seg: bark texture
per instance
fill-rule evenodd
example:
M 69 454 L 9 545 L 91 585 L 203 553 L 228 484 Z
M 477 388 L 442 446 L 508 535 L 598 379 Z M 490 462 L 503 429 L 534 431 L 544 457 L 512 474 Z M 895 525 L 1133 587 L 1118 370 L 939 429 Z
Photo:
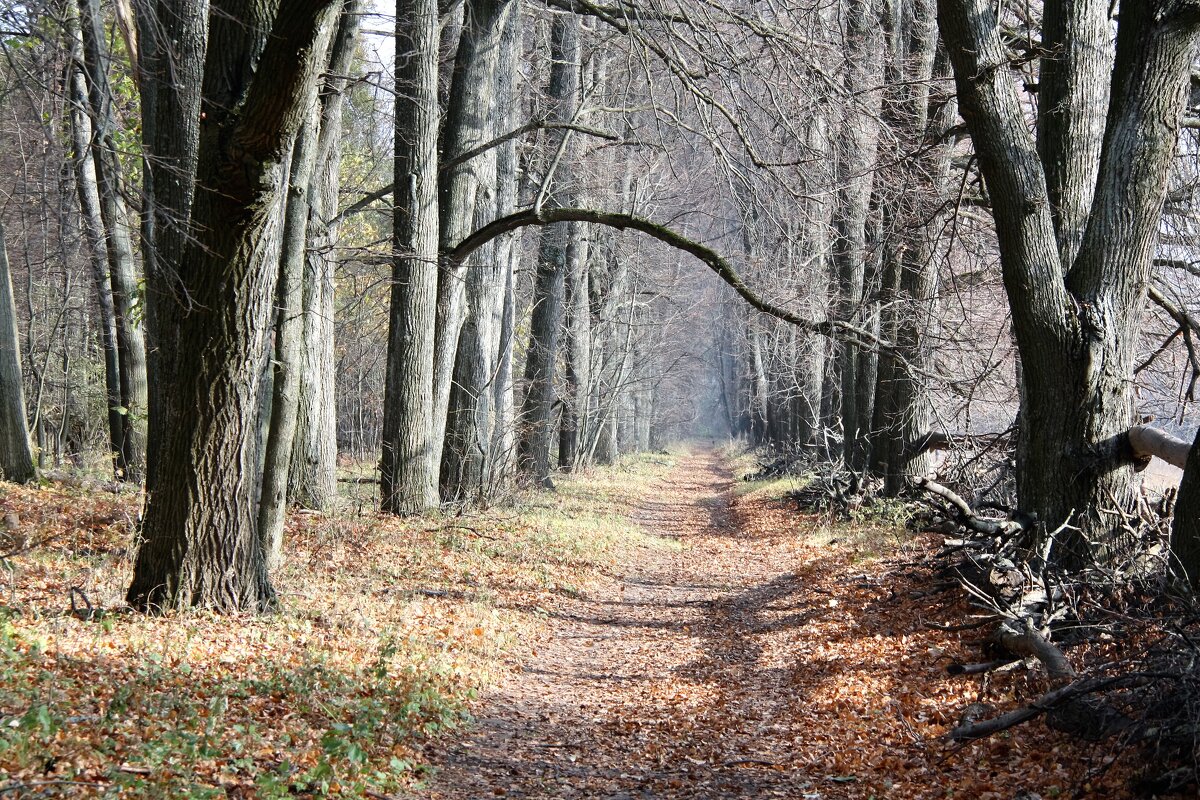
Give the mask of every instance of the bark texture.
M 139 84 L 142 111 L 143 193 L 141 239 L 146 285 L 147 368 L 150 375 L 173 375 L 175 355 L 179 350 L 173 318 L 174 308 L 187 300 L 175 262 L 191 241 L 191 217 L 198 152 L 202 85 L 208 41 L 209 2 L 182 0 L 140 0 L 137 8 Z M 146 483 L 147 491 L 155 488 L 158 449 L 168 433 L 166 426 L 177 398 L 171 397 L 165 383 L 155 380 L 148 395 L 148 425 Z
M 945 223 L 945 194 L 952 146 L 943 140 L 957 112 L 955 102 L 939 85 L 950 73 L 946 58 L 934 59 L 937 46 L 934 0 L 916 0 L 909 16 L 900 15 L 895 21 L 890 72 L 898 94 L 885 107 L 885 113 L 911 155 L 897 160 L 890 176 L 897 195 L 891 205 L 897 232 L 883 251 L 885 260 L 882 299 L 887 308 L 883 337 L 896 345 L 894 350 L 881 352 L 872 456 L 877 471 L 885 477 L 885 491 L 894 497 L 931 469 L 931 454 L 913 445 L 928 435 L 934 412 L 922 374 L 933 366 L 930 338 L 936 329 L 938 285 L 938 239 Z
M 1096 81 L 1094 30 L 1107 25 L 1108 3 L 1047 2 L 1048 29 L 1071 59 L 1051 67 L 1051 81 L 1039 89 L 1041 146 L 1029 132 L 993 3 L 982 0 L 939 0 L 939 22 L 954 68 L 961 111 L 972 137 L 993 205 L 1004 280 L 1021 359 L 1023 393 L 1018 445 L 1018 502 L 1052 530 L 1070 517 L 1084 532 L 1062 542 L 1055 552 L 1062 561 L 1080 561 L 1089 549 L 1099 557 L 1123 545 L 1121 532 L 1100 511 L 1105 505 L 1134 503 L 1134 473 L 1120 442 L 1132 419 L 1131 377 L 1146 284 L 1170 163 L 1175 147 L 1200 12 L 1200 4 L 1178 0 L 1121 3 L 1115 57 L 1108 83 Z M 1099 153 L 1094 150 L 1092 114 L 1103 108 L 1106 93 L 1109 99 Z M 1086 199 L 1093 170 L 1096 177 L 1091 203 Z M 1081 227 L 1077 253 L 1071 241 Z
M 87 105 L 91 119 L 92 135 L 88 152 L 93 162 L 96 189 L 104 230 L 109 288 L 113 310 L 113 329 L 117 353 L 119 401 L 116 410 L 120 420 L 120 437 L 113 440 L 116 468 L 120 477 L 135 482 L 144 478 L 146 440 L 147 382 L 145 341 L 140 322 L 138 282 L 141 277 L 141 270 L 134 252 L 129 211 L 121 195 L 120 178 L 121 172 L 116 141 L 116 127 L 112 107 L 112 92 L 108 79 L 109 56 L 98 0 L 78 0 L 83 62 L 87 87 Z
M 438 271 L 437 108 L 438 6 L 436 0 L 413 0 L 397 6 L 397 52 L 410 54 L 407 59 L 398 59 L 394 196 L 394 254 L 381 468 L 381 499 L 384 510 L 395 513 L 420 512 L 438 505 L 437 476 L 439 443 L 435 423 L 434 392 L 434 353 Z
M 296 427 L 289 476 L 289 496 L 295 505 L 322 511 L 336 496 L 336 466 L 337 452 L 334 339 L 336 246 L 339 234 L 337 217 L 342 145 L 343 94 L 347 86 L 366 0 L 346 0 L 332 47 L 329 68 L 321 89 L 319 134 L 315 169 L 310 189 L 302 299 L 304 323 L 299 365 L 300 380 Z
M 541 232 L 525 371 L 526 392 L 523 402 L 518 458 L 523 468 L 542 486 L 551 486 L 551 446 L 553 442 L 556 366 L 563 315 L 565 280 L 568 269 L 570 225 L 545 227 Z M 549 94 L 554 109 L 552 117 L 560 121 L 572 121 L 578 106 L 580 58 L 578 21 L 573 15 L 557 15 L 551 25 L 551 68 Z M 569 130 L 552 135 L 546 183 L 539 198 L 549 209 L 571 204 L 570 159 L 562 159 L 571 137 Z M 557 172 L 561 159 L 569 162 L 562 172 Z
M 470 0 L 465 4 L 463 27 L 459 37 L 444 129 L 442 150 L 448 167 L 440 177 L 440 252 L 446 252 L 474 231 L 481 190 L 487 196 L 495 185 L 495 151 L 490 149 L 467 160 L 458 158 L 491 140 L 495 129 L 497 74 L 502 35 L 512 0 Z M 433 459 L 435 472 L 440 469 L 461 331 L 468 314 L 467 287 L 472 264 L 457 262 L 443 265 L 438 280 L 436 337 L 434 359 Z M 477 310 L 492 306 L 489 287 L 476 280 Z M 478 333 L 473 329 L 471 349 L 479 351 Z M 476 266 L 488 268 L 483 261 Z
M 196 146 L 195 194 L 186 246 L 178 254 L 158 248 L 158 269 L 172 272 L 184 292 L 158 295 L 174 302 L 158 320 L 173 347 L 170 371 L 156 371 L 155 382 L 172 401 L 161 424 L 153 489 L 147 498 L 141 542 L 127 599 L 136 608 L 204 607 L 226 612 L 266 610 L 275 602 L 257 534 L 256 427 L 260 377 L 258 365 L 272 319 L 286 160 L 294 137 L 312 103 L 337 5 L 329 0 L 290 2 L 286 12 L 271 2 L 226 2 L 214 8 L 203 75 L 203 123 Z
M 3 479 L 15 482 L 27 482 L 37 478 L 27 425 L 16 314 L 4 228 L 0 223 L 0 469 Z
M 842 123 L 837 157 L 839 166 L 839 192 L 834 219 L 835 238 L 833 250 L 834 264 L 838 278 L 838 316 L 859 323 L 870 316 L 864 313 L 864 291 L 867 261 L 867 224 L 878 141 L 877 120 L 880 100 L 878 92 L 862 89 L 879 85 L 882 77 L 880 24 L 877 0 L 851 0 L 847 3 L 845 24 L 847 47 L 844 84 L 853 102 Z M 859 388 L 863 377 L 859 362 L 866 357 L 861 347 L 853 342 L 842 342 L 840 363 L 841 385 L 841 419 L 843 431 L 843 458 L 850 469 L 864 469 L 868 455 L 865 421 L 870 418 L 863 406 L 865 387 Z
M 501 358 L 511 359 L 511 348 L 502 341 L 508 288 L 507 273 L 512 268 L 513 242 L 503 239 L 488 244 L 475 255 L 465 271 L 466 314 L 460 334 L 449 401 L 441 469 L 441 493 L 444 501 L 486 500 L 495 495 L 503 484 L 497 426 L 512 423 L 500 417 L 502 398 L 498 392 L 503 370 L 507 369 L 504 385 L 511 387 L 511 362 L 504 368 Z M 454 160 L 465 159 L 453 170 L 470 169 L 472 179 L 451 184 L 459 190 L 470 189 L 475 195 L 474 229 L 489 223 L 515 206 L 516 180 L 515 152 L 506 144 L 498 148 L 490 148 L 466 158 L 470 151 L 459 151 Z M 519 97 L 514 93 L 519 43 L 519 9 L 515 4 L 504 19 L 493 74 L 493 107 L 477 133 L 490 142 L 513 126 Z

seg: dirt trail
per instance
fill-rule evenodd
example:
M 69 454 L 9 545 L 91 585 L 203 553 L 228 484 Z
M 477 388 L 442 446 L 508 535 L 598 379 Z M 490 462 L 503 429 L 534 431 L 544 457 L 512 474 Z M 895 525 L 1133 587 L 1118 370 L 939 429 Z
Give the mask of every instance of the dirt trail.
M 588 596 L 552 612 L 552 635 L 516 676 L 495 691 L 485 703 L 473 732 L 434 757 L 439 770 L 421 795 L 433 798 L 527 797 L 654 798 L 814 797 L 814 778 L 796 767 L 796 732 L 778 724 L 797 693 L 790 679 L 797 657 L 774 633 L 806 618 L 786 537 L 752 537 L 739 531 L 730 517 L 731 475 L 718 454 L 701 450 L 684 457 L 640 512 L 638 521 L 655 534 L 680 540 L 681 550 L 657 552 Z

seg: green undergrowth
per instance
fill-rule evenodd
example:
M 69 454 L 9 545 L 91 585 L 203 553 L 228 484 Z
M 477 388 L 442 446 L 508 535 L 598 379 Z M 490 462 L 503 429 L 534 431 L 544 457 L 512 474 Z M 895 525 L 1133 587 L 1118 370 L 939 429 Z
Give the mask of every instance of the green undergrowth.
M 558 491 L 521 494 L 508 505 L 484 511 L 394 519 L 350 504 L 336 515 L 297 514 L 288 524 L 286 564 L 275 578 L 281 609 L 269 616 L 232 618 L 196 612 L 149 618 L 124 609 L 121 598 L 131 570 L 132 524 L 139 500 L 55 485 L 29 488 L 0 484 L 0 513 L 19 514 L 25 550 L 0 564 L 0 797 L 49 796 L 145 798 L 288 797 L 368 797 L 394 794 L 421 781 L 421 744 L 467 722 L 473 697 L 524 659 L 548 609 L 564 598 L 586 593 L 608 568 L 643 549 L 675 546 L 643 531 L 630 519 L 677 457 L 663 454 L 631 458 L 618 466 L 557 478 Z

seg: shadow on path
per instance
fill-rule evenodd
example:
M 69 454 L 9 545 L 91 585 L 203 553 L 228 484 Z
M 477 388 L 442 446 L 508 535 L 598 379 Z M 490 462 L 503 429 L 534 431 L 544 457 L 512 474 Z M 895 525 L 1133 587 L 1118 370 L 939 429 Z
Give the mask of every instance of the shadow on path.
M 801 594 L 804 579 L 786 570 L 792 565 L 785 552 L 739 532 L 730 508 L 732 479 L 719 455 L 701 450 L 685 457 L 636 516 L 636 521 L 655 534 L 681 541 L 681 551 L 656 553 L 592 596 L 570 600 L 550 614 L 553 638 L 526 666 L 488 698 L 469 736 L 430 755 L 439 768 L 420 796 L 453 800 L 484 797 L 689 798 L 803 797 L 813 786 L 813 776 L 791 766 L 797 759 L 792 738 L 774 735 L 776 721 L 796 701 L 790 657 L 768 641 L 773 632 L 799 626 L 828 611 Z

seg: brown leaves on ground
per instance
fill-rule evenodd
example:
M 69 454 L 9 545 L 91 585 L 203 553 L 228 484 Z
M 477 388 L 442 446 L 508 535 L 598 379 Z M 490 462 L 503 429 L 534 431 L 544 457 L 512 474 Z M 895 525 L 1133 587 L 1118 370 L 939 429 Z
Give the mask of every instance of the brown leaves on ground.
M 285 568 L 275 578 L 283 609 L 271 616 L 232 618 L 195 613 L 148 617 L 124 609 L 123 594 L 130 575 L 140 497 L 54 485 L 26 487 L 0 484 L 0 556 L 0 694 L 0 795 L 106 797 L 369 797 L 393 795 L 421 777 L 420 744 L 462 723 L 466 704 L 478 689 L 525 656 L 541 608 L 557 596 L 582 589 L 638 538 L 627 524 L 650 477 L 667 469 L 667 459 L 645 459 L 620 470 L 564 483 L 561 493 L 520 498 L 514 507 L 478 514 L 397 519 L 372 513 L 298 514 L 288 524 Z
M 1132 767 L 1128 753 L 1122 761 L 1114 743 L 1092 746 L 1050 730 L 1038 721 L 983 741 L 952 745 L 943 738 L 967 709 L 990 716 L 1033 701 L 1050 686 L 1036 665 L 984 677 L 951 677 L 947 665 L 987 660 L 980 652 L 988 627 L 951 633 L 930 626 L 961 627 L 973 614 L 956 587 L 944 592 L 925 568 L 914 566 L 936 544 L 922 537 L 902 544 L 891 529 L 872 530 L 870 525 L 826 527 L 819 520 L 795 513 L 790 503 L 749 496 L 737 504 L 737 513 L 744 534 L 749 540 L 775 541 L 793 565 L 791 603 L 807 611 L 792 624 L 781 624 L 771 637 L 770 649 L 791 655 L 785 679 L 794 696 L 787 709 L 787 735 L 793 743 L 794 765 L 831 779 L 837 773 L 854 782 L 820 790 L 826 797 L 941 797 L 1012 798 L 1026 791 L 1046 797 L 1124 796 Z M 787 545 L 778 543 L 780 530 L 794 534 Z
M 122 610 L 121 596 L 129 575 L 138 498 L 61 487 L 0 487 L 2 594 L 0 598 L 0 792 L 6 796 L 241 797 L 351 796 L 665 798 L 868 798 L 1121 796 L 1135 764 L 1106 745 L 1083 745 L 1036 722 L 985 741 L 953 746 L 942 738 L 969 704 L 986 716 L 1028 701 L 1047 688 L 1042 672 L 1023 668 L 985 678 L 947 676 L 947 663 L 978 661 L 985 629 L 946 633 L 926 624 L 959 625 L 970 613 L 955 591 L 942 592 L 916 564 L 931 543 L 904 539 L 883 522 L 832 526 L 798 513 L 765 488 L 734 498 L 727 464 L 714 453 L 700 452 L 671 469 L 667 458 L 563 480 L 558 493 L 528 496 L 514 507 L 473 515 L 396 520 L 371 514 L 299 515 L 290 522 L 287 566 L 277 580 L 284 611 L 271 617 L 234 619 L 187 613 L 152 619 Z M 458 726 L 469 704 L 479 720 L 469 733 Z
M 479 729 L 463 742 L 432 746 L 441 770 L 427 791 L 433 798 L 462 799 L 480 796 L 622 798 L 911 798 L 966 797 L 975 798 L 1123 796 L 1132 765 L 1103 746 L 1084 745 L 1034 723 L 985 741 L 954 746 L 942 738 L 973 702 L 978 713 L 993 714 L 1035 698 L 1047 687 L 1041 671 L 1023 668 L 986 678 L 948 676 L 948 663 L 978 661 L 984 630 L 945 632 L 925 624 L 960 625 L 970 612 L 957 591 L 938 592 L 929 574 L 914 565 L 934 543 L 905 538 L 894 525 L 865 521 L 832 527 L 762 490 L 734 499 L 727 466 L 710 453 L 686 459 L 642 510 L 638 520 L 660 536 L 680 543 L 681 551 L 652 553 L 585 597 L 562 599 L 550 615 L 553 634 L 520 674 L 487 698 Z

